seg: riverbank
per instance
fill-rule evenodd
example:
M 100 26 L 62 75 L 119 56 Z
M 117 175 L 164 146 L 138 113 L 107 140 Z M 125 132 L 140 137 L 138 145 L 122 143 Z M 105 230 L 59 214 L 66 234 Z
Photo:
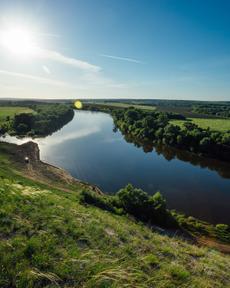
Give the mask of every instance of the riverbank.
M 85 110 L 106 112 L 110 114 L 113 118 L 115 127 L 119 129 L 124 136 L 131 135 L 134 141 L 148 141 L 156 145 L 162 144 L 182 150 L 191 152 L 204 157 L 216 159 L 228 162 L 230 161 L 230 135 L 229 131 L 222 131 L 212 130 L 209 128 L 202 128 L 190 121 L 184 121 L 188 119 L 183 115 L 170 112 L 150 111 L 135 107 L 124 107 L 118 106 L 87 103 L 84 107 Z M 175 125 L 175 120 L 183 120 L 183 125 Z
M 92 191 L 95 195 L 96 203 L 102 201 L 99 199 L 108 199 L 109 202 L 114 196 L 110 196 L 105 194 L 96 186 L 76 179 L 64 170 L 55 166 L 45 163 L 40 160 L 40 154 L 38 145 L 36 143 L 30 142 L 20 145 L 18 145 L 0 142 L 0 146 L 1 154 L 7 158 L 11 167 L 10 171 L 12 170 L 21 176 L 26 175 L 26 178 L 39 183 L 47 185 L 51 188 L 60 189 L 67 192 L 71 192 L 76 189 L 74 188 Z M 217 229 L 215 226 L 203 221 L 201 221 L 193 217 L 188 217 L 173 210 L 173 213 L 169 212 L 176 219 L 177 224 L 173 225 L 171 229 L 173 228 L 174 232 L 171 231 L 170 234 L 175 233 L 189 238 L 202 243 L 206 243 L 208 246 L 216 248 L 225 253 L 230 253 L 230 233 L 226 229 L 227 225 L 220 226 L 216 225 Z M 95 205 L 94 201 L 89 203 L 85 203 Z M 4 162 L 1 162 L 2 167 Z
M 167 200 L 168 209 L 175 209 L 188 215 L 192 215 L 197 218 L 215 224 L 221 223 L 230 224 L 229 206 L 230 196 L 228 192 L 230 188 L 228 173 L 230 166 L 225 163 L 215 160 L 196 156 L 192 153 L 164 146 L 152 147 L 154 145 L 142 145 L 122 136 L 118 130 L 115 134 L 113 128 L 113 120 L 109 114 L 99 112 L 81 111 L 75 111 L 75 115 L 72 121 L 67 124 L 60 130 L 47 137 L 41 138 L 19 138 L 7 136 L 1 140 L 4 141 L 19 144 L 25 143 L 32 140 L 39 145 L 41 157 L 42 161 L 61 167 L 67 171 L 73 176 L 86 182 L 95 184 L 108 194 L 113 194 L 131 182 L 134 186 L 142 189 L 150 195 L 160 191 Z
M 68 192 L 70 190 L 75 187 L 75 185 L 92 190 L 102 195 L 102 192 L 97 186 L 84 182 L 73 177 L 66 171 L 63 169 L 50 164 L 44 162 L 40 160 L 40 153 L 39 148 L 37 144 L 31 141 L 21 145 L 12 144 L 0 141 L 0 148 L 1 154 L 7 158 L 12 170 L 16 172 L 21 176 L 26 175 L 26 177 L 39 183 L 49 185 L 52 187 L 61 189 Z
M 21 147 L 0 143 L 0 199 L 1 203 L 0 218 L 0 281 L 1 287 L 49 287 L 54 286 L 65 287 L 69 285 L 76 287 L 148 287 L 161 285 L 162 288 L 191 286 L 204 288 L 209 287 L 229 287 L 229 257 L 209 248 L 194 245 L 176 236 L 159 235 L 158 229 L 151 228 L 126 215 L 116 215 L 90 205 L 82 205 L 80 199 L 81 193 L 86 190 L 96 194 L 90 187 L 73 179 L 62 171 L 49 165 L 45 168 L 39 161 L 36 145 L 32 144 L 26 144 Z M 28 168 L 23 159 L 28 154 L 32 168 Z M 49 173 L 51 173 L 50 182 L 46 182 Z M 38 166 L 38 172 L 33 168 Z

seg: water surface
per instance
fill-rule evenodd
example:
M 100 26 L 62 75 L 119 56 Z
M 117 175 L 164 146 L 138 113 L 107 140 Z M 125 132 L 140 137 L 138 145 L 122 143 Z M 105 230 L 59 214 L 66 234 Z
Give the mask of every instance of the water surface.
M 189 153 L 166 148 L 157 148 L 157 151 L 145 153 L 144 151 L 152 151 L 146 146 L 144 150 L 135 146 L 135 145 L 126 141 L 119 131 L 115 133 L 113 131 L 113 120 L 109 115 L 98 112 L 77 111 L 72 121 L 60 130 L 52 135 L 42 139 L 33 140 L 38 143 L 40 148 L 42 160 L 63 168 L 70 172 L 73 176 L 80 179 L 97 185 L 104 191 L 112 194 L 129 183 L 141 188 L 151 194 L 160 191 L 165 196 L 169 208 L 174 208 L 187 214 L 215 223 L 230 223 L 230 166 L 214 160 L 204 159 L 193 156 Z M 6 137 L 5 141 L 20 143 L 28 141 L 28 138 L 19 140 L 14 137 Z

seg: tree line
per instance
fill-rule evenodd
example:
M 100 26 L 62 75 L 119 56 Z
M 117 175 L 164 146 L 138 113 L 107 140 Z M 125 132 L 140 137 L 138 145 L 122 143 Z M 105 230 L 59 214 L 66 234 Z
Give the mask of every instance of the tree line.
M 31 108 L 35 113 L 23 113 L 17 114 L 11 119 L 8 117 L 5 122 L 1 126 L 0 131 L 3 135 L 3 133 L 8 133 L 12 135 L 31 136 L 31 137 L 38 136 L 45 136 L 50 134 L 56 131 L 61 128 L 70 121 L 71 121 L 74 115 L 74 111 L 70 105 L 62 104 L 34 104 L 27 107 Z
M 227 161 L 230 161 L 230 132 L 225 132 L 213 131 L 209 129 L 200 128 L 196 124 L 188 122 L 184 123 L 183 128 L 169 123 L 172 118 L 180 118 L 180 116 L 171 113 L 167 113 L 156 111 L 146 111 L 134 108 L 130 108 L 128 109 L 114 109 L 111 111 L 114 121 L 116 127 L 120 129 L 123 134 L 132 136 L 135 139 L 144 140 L 149 141 L 154 144 L 163 144 L 190 151 L 202 155 Z
M 196 113 L 209 115 L 226 118 L 230 118 L 230 104 L 224 103 L 226 104 L 208 104 L 198 105 L 194 105 L 192 111 Z

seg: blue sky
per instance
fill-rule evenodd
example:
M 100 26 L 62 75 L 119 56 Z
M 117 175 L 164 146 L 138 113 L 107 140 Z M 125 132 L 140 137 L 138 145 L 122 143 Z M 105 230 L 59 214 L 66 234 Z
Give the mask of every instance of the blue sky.
M 13 41 L 14 47 L 5 47 L 5 42 L 0 40 L 0 84 L 0 98 L 6 97 L 41 98 L 150 98 L 173 99 L 218 100 L 230 100 L 230 1 L 164 0 L 58 0 L 22 1 L 0 0 L 0 38 L 3 33 L 9 31 L 8 27 L 15 29 L 22 28 L 31 34 L 38 47 L 37 51 L 31 55 L 23 55 L 14 50 L 23 48 L 22 41 Z

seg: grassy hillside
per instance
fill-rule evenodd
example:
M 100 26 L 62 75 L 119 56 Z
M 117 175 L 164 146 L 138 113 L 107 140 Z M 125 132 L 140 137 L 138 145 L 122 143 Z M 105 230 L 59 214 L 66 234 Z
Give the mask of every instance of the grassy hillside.
M 230 131 L 230 120 L 228 119 L 214 119 L 194 118 L 190 118 L 187 120 L 189 120 L 193 123 L 204 129 L 209 128 L 212 130 L 219 131 L 223 132 Z M 182 120 L 173 120 L 170 122 L 181 127 L 183 127 L 183 124 L 186 122 Z
M 47 175 L 41 175 L 47 173 L 44 164 L 37 163 L 38 171 L 33 171 L 31 167 L 22 161 L 24 155 L 20 158 L 17 148 L 4 144 L 0 144 L 0 287 L 147 287 L 197 287 L 202 288 L 215 287 L 230 287 L 230 257 L 208 248 L 198 247 L 176 237 L 170 237 L 162 235 L 127 216 L 118 216 L 91 206 L 81 205 L 79 200 L 81 191 L 86 190 L 93 190 L 93 188 L 84 184 L 62 176 L 50 167 L 48 169 L 50 176 L 48 182 Z M 35 157 L 32 161 L 37 161 Z

